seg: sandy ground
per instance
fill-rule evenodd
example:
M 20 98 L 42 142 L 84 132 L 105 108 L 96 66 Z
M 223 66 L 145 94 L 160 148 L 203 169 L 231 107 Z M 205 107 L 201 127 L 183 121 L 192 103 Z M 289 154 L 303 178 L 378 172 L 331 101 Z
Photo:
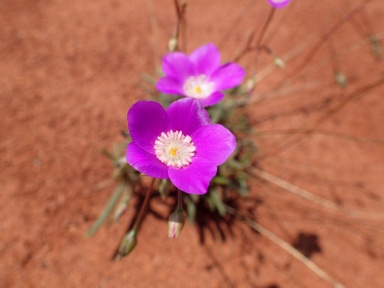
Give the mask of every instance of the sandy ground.
M 110 260 L 129 221 L 130 210 L 120 224 L 101 229 L 93 238 L 85 239 L 84 234 L 100 212 L 113 189 L 113 185 L 95 192 L 93 188 L 111 175 L 111 166 L 100 150 L 122 140 L 120 131 L 126 129 L 126 112 L 136 100 L 148 98 L 139 85 L 144 74 L 155 75 L 175 22 L 173 1 L 69 0 L 0 1 L 0 188 L 0 287 L 258 287 L 268 288 L 332 286 L 271 241 L 256 233 L 239 221 L 231 229 L 223 225 L 226 241 L 212 237 L 219 231 L 214 227 L 204 230 L 204 244 L 195 226 L 186 225 L 180 238 L 171 241 L 167 236 L 167 223 L 151 215 L 145 218 L 136 251 L 119 263 Z M 384 287 L 383 217 L 384 205 L 384 122 L 383 85 L 370 86 L 384 77 L 382 62 L 376 61 L 367 45 L 362 40 L 367 30 L 374 34 L 384 33 L 384 1 L 373 0 L 347 21 L 339 20 L 365 1 L 292 1 L 291 6 L 277 12 L 265 40 L 277 55 L 286 58 L 287 69 L 269 69 L 272 58 L 265 54 L 260 55 L 257 63 L 259 82 L 253 95 L 255 102 L 246 108 L 257 131 L 255 138 L 260 148 L 259 166 L 274 175 L 342 207 L 335 209 L 296 196 L 268 180 L 253 179 L 251 198 L 242 204 L 243 209 L 250 209 L 258 222 L 301 251 L 332 277 L 347 287 Z M 196 0 L 188 3 L 188 51 L 209 42 L 217 43 L 225 60 L 230 60 L 238 53 L 250 32 L 260 28 L 270 9 L 265 1 Z M 348 78 L 348 88 L 342 89 L 334 83 L 334 70 L 341 70 Z M 328 32 L 331 39 L 320 47 L 312 57 L 307 57 L 323 35 Z M 250 72 L 253 66 L 254 55 L 239 61 Z M 151 207 L 166 216 L 167 208 L 158 200 Z M 298 72 L 293 68 L 305 62 L 303 69 Z M 341 56 L 332 62 L 330 56 Z

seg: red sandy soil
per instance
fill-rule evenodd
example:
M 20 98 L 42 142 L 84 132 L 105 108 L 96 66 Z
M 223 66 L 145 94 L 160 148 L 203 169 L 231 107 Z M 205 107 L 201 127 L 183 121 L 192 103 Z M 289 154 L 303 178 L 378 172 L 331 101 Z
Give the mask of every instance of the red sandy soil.
M 330 287 L 332 286 L 267 238 L 255 233 L 244 224 L 237 221 L 231 232 L 223 226 L 227 236 L 225 242 L 213 237 L 218 229 L 205 230 L 205 243 L 201 243 L 196 227 L 187 224 L 180 238 L 173 240 L 167 238 L 167 223 L 150 215 L 145 218 L 137 247 L 131 255 L 119 262 L 112 261 L 111 257 L 133 214 L 131 209 L 118 225 L 102 228 L 93 238 L 85 239 L 84 234 L 101 211 L 113 189 L 113 185 L 94 191 L 96 185 L 109 177 L 112 170 L 109 161 L 101 153 L 101 149 L 121 140 L 120 131 L 126 129 L 126 112 L 136 100 L 148 98 L 139 85 L 143 74 L 155 75 L 175 22 L 173 1 L 69 0 L 2 0 L 0 4 L 0 172 L 0 287 Z M 349 287 L 384 287 L 384 219 L 378 214 L 384 212 L 384 119 L 383 84 L 362 94 L 356 91 L 384 77 L 382 63 L 375 60 L 368 46 L 361 43 L 365 27 L 372 33 L 384 33 L 384 1 L 374 0 L 332 35 L 332 45 L 323 45 L 311 59 L 304 58 L 324 33 L 344 15 L 359 5 L 360 1 L 303 1 L 293 0 L 289 7 L 277 11 L 265 40 L 278 56 L 291 51 L 302 51 L 286 63 L 286 70 L 276 69 L 259 83 L 252 97 L 267 99 L 247 106 L 254 128 L 261 133 L 256 139 L 262 156 L 259 165 L 268 172 L 346 209 L 335 211 L 299 197 L 265 180 L 256 179 L 251 182 L 251 199 L 242 203 L 243 209 L 249 208 L 258 222 L 300 250 L 333 278 Z M 231 60 L 239 51 L 255 26 L 258 32 L 270 9 L 265 0 L 195 0 L 188 3 L 188 52 L 208 42 L 216 43 L 222 51 L 224 59 Z M 305 67 L 294 80 L 285 83 L 284 93 L 271 94 L 283 79 L 291 79 L 295 67 L 305 60 Z M 342 90 L 334 82 L 333 71 L 336 67 L 347 76 L 349 86 Z M 258 62 L 261 71 L 271 63 L 271 56 L 261 54 Z M 331 48 L 343 54 L 333 67 L 329 61 Z M 350 98 L 348 103 L 320 123 L 318 119 Z M 150 204 L 164 216 L 169 211 L 160 201 Z M 317 128 L 310 133 L 288 134 L 287 129 Z M 250 55 L 239 62 L 249 69 L 254 59 Z M 351 214 L 350 210 L 374 214 Z

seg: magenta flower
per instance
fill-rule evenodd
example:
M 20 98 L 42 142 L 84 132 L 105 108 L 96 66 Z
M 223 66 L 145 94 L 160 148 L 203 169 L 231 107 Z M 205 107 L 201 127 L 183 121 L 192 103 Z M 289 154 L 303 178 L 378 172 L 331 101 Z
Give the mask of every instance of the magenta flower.
M 150 101 L 139 101 L 130 108 L 127 118 L 129 131 L 133 141 L 127 146 L 126 155 L 127 162 L 138 171 L 152 177 L 165 179 L 169 178 L 172 183 L 183 192 L 194 194 L 206 194 L 210 181 L 217 173 L 217 166 L 225 162 L 235 149 L 236 145 L 235 136 L 223 126 L 218 124 L 210 124 L 210 120 L 207 112 L 198 101 L 188 98 L 184 98 L 174 102 L 165 110 L 158 102 Z
M 268 0 L 268 1 L 273 8 L 281 8 L 286 6 L 290 1 L 291 0 Z
M 245 69 L 234 63 L 228 63 L 220 66 L 220 54 L 217 48 L 212 44 L 208 44 L 195 50 L 188 57 L 185 53 L 179 52 L 168 53 L 162 60 L 162 68 L 165 76 L 158 81 L 156 88 L 163 93 L 181 95 L 197 99 L 201 102 L 203 106 L 208 106 L 213 105 L 220 101 L 224 96 L 221 90 L 229 89 L 240 85 L 245 75 Z

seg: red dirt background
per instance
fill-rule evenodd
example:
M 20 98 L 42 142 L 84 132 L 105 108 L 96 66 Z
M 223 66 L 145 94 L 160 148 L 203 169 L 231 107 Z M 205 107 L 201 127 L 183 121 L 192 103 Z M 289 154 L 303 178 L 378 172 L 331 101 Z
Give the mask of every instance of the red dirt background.
M 215 240 L 213 236 L 218 230 L 206 231 L 205 244 L 201 244 L 195 226 L 186 225 L 180 238 L 173 240 L 167 238 L 167 223 L 150 215 L 144 220 L 136 251 L 118 263 L 110 260 L 133 213 L 130 209 L 119 225 L 103 228 L 92 238 L 86 239 L 84 234 L 101 211 L 113 189 L 113 185 L 94 191 L 98 183 L 109 178 L 112 168 L 100 150 L 122 140 L 120 131 L 126 129 L 126 112 L 137 99 L 149 98 L 139 86 L 143 74 L 155 75 L 175 23 L 174 8 L 171 0 L 124 1 L 118 0 L 81 1 L 43 0 L 2 0 L 0 4 L 0 172 L 0 287 L 332 287 L 267 238 L 253 232 L 244 224 L 237 222 L 231 233 L 224 225 L 226 241 Z M 384 287 L 383 217 L 377 214 L 384 212 L 384 125 L 383 84 L 367 92 L 354 94 L 359 89 L 384 77 L 382 63 L 374 59 L 369 46 L 361 42 L 365 25 L 371 33 L 384 33 L 384 1 L 373 0 L 349 21 L 343 23 L 331 37 L 333 47 L 341 56 L 335 65 L 348 79 L 348 88 L 342 89 L 335 85 L 329 45 L 323 45 L 314 56 L 306 62 L 301 74 L 285 84 L 278 93 L 273 93 L 281 80 L 291 79 L 295 67 L 302 62 L 323 34 L 346 14 L 365 1 L 292 1 L 288 8 L 277 11 L 273 23 L 265 39 L 278 56 L 301 51 L 288 62 L 285 70 L 275 69 L 258 83 L 253 98 L 267 98 L 249 105 L 245 112 L 251 115 L 262 158 L 258 164 L 268 172 L 345 208 L 374 214 L 348 215 L 300 198 L 264 180 L 252 180 L 251 201 L 241 204 L 251 209 L 257 221 L 306 254 L 319 266 L 347 287 Z M 218 44 L 225 60 L 230 60 L 239 52 L 250 32 L 260 28 L 269 10 L 267 1 L 196 0 L 189 2 L 187 10 L 188 52 L 208 42 Z M 314 126 L 317 120 L 351 96 L 352 100 L 335 114 L 320 123 L 312 133 L 299 136 L 281 148 L 292 136 L 288 130 Z M 272 60 L 269 55 L 261 55 L 258 62 L 261 77 Z M 152 205 L 165 216 L 168 209 L 158 200 Z M 247 56 L 239 62 L 249 69 L 253 58 Z

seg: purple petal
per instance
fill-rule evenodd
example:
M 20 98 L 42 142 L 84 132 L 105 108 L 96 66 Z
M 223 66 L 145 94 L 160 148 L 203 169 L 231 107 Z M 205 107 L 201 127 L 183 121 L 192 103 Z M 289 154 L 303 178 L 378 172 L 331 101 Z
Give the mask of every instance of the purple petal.
M 193 66 L 186 54 L 179 52 L 173 52 L 167 54 L 162 61 L 162 69 L 166 76 L 173 78 L 180 83 L 184 83 L 184 80 L 190 77 L 193 73 Z
M 210 120 L 209 116 L 207 112 L 203 107 L 196 99 L 192 98 L 183 98 L 179 100 L 172 103 L 166 110 L 167 113 L 170 120 L 171 128 L 174 131 L 182 131 L 185 136 L 190 135 L 195 131 L 201 127 L 209 124 Z
M 170 167 L 168 172 L 171 182 L 179 189 L 184 192 L 191 194 L 205 194 L 207 191 L 210 182 L 217 172 L 217 168 L 215 164 L 208 160 L 198 157 L 194 157 L 191 164 L 189 166 L 182 168 L 178 168 Z
M 158 80 L 156 85 L 156 89 L 164 93 L 169 94 L 184 94 L 184 92 L 182 88 L 182 84 L 177 81 L 176 79 L 166 76 Z
M 268 0 L 268 1 L 272 7 L 277 8 L 281 8 L 286 6 L 290 1 L 291 0 Z
M 233 153 L 236 147 L 236 139 L 234 135 L 227 129 L 223 126 L 218 124 L 212 124 L 201 128 L 194 132 L 191 136 L 193 142 L 196 148 L 196 157 L 207 159 L 211 161 L 216 165 L 220 165 L 226 161 L 229 156 Z
M 223 99 L 224 95 L 222 92 L 215 92 L 208 97 L 203 99 L 199 99 L 200 103 L 205 107 L 207 106 L 211 106 L 219 102 Z
M 129 132 L 134 142 L 140 147 L 148 152 L 154 154 L 154 144 L 156 139 L 162 132 L 166 132 L 170 130 L 170 121 L 166 112 L 162 106 L 158 103 L 153 101 L 138 101 L 132 106 L 128 112 L 128 116 L 127 116 Z
M 158 159 L 155 155 L 148 152 L 140 148 L 135 142 L 131 142 L 126 149 L 126 159 L 129 164 L 134 168 L 140 172 L 146 175 L 157 178 L 161 178 L 165 179 L 168 178 L 168 167 Z
M 218 69 L 211 75 L 210 80 L 211 81 L 215 83 L 215 89 L 216 91 L 228 89 L 235 87 L 241 84 L 245 75 L 245 70 L 240 66 L 234 63 L 229 63 L 222 66 Z
M 216 47 L 216 46 L 210 43 L 199 48 L 195 50 L 190 54 L 189 59 L 194 65 L 196 75 L 204 74 L 208 76 L 215 70 L 219 67 L 220 63 L 220 53 Z

